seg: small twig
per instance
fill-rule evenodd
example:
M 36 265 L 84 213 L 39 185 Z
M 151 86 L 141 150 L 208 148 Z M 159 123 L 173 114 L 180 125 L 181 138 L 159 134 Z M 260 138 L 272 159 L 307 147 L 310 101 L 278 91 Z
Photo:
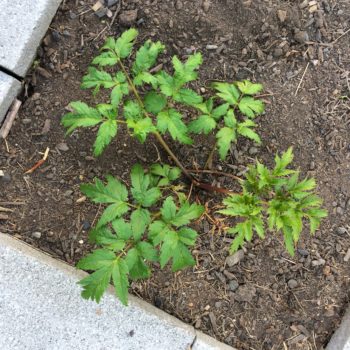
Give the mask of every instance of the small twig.
M 295 96 L 296 96 L 299 90 L 304 79 L 306 73 L 309 66 L 310 62 L 308 62 L 305 69 L 303 74 L 301 78 L 297 88 L 295 92 Z
M 14 210 L 7 208 L 1 207 L 0 205 L 0 211 L 5 212 L 13 212 Z
M 217 144 L 216 145 L 216 141 L 208 157 L 204 167 L 206 169 L 211 169 L 212 167 L 213 159 Z
M 119 1 L 116 9 L 110 24 L 110 27 L 112 27 L 113 23 L 114 23 L 117 16 L 120 11 L 121 7 L 122 0 L 120 1 Z
M 48 156 L 49 150 L 49 148 L 46 148 L 45 152 L 42 159 L 37 162 L 34 166 L 25 172 L 25 174 L 30 174 L 32 173 L 45 162 Z
M 350 28 L 347 30 L 341 35 L 332 42 L 332 44 L 335 44 L 337 41 L 350 32 Z
M 24 205 L 27 203 L 25 202 L 0 202 L 0 205 Z
M 9 111 L 5 118 L 3 125 L 0 130 L 0 138 L 6 139 L 6 138 L 8 135 L 15 118 L 22 103 L 20 100 L 16 99 L 11 106 Z
M 243 179 L 239 177 L 232 174 L 227 173 L 218 171 L 202 169 L 197 170 L 195 169 L 190 169 L 187 171 L 195 173 L 207 173 L 215 175 L 223 176 L 232 178 L 238 181 L 243 181 Z

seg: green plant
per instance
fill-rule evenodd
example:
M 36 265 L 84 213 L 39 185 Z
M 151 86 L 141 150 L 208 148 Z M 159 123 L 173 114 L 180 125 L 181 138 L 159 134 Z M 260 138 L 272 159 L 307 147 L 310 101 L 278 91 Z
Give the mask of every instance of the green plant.
M 219 213 L 228 217 L 238 217 L 239 222 L 226 232 L 236 236 L 229 251 L 234 252 L 246 241 L 251 241 L 254 230 L 260 238 L 265 237 L 265 221 L 270 231 L 282 231 L 288 252 L 292 255 L 302 229 L 304 217 L 309 219 L 311 233 L 315 232 L 327 211 L 320 208 L 322 200 L 313 193 L 316 184 L 313 179 L 298 180 L 299 172 L 287 169 L 293 158 L 291 148 L 280 157 L 276 155 L 274 168 L 270 170 L 259 162 L 249 168 L 245 180 L 237 179 L 242 187 L 242 193 L 234 193 L 229 189 L 216 187 L 201 181 L 182 164 L 163 137 L 164 135 L 183 144 L 192 144 L 192 134 L 204 134 L 215 133 L 216 142 L 207 162 L 211 161 L 216 148 L 221 160 L 225 159 L 233 143 L 237 142 L 238 135 L 258 143 L 262 142 L 256 132 L 254 118 L 264 112 L 264 104 L 257 96 L 263 89 L 262 85 L 247 81 L 230 83 L 218 82 L 212 83 L 213 95 L 205 99 L 188 85 L 199 77 L 197 71 L 202 61 L 201 53 L 192 54 L 182 63 L 175 55 L 172 59 L 173 73 L 154 69 L 158 57 L 165 48 L 160 42 L 147 41 L 137 50 L 132 66 L 128 68 L 124 61 L 131 56 L 137 33 L 136 29 L 130 29 L 122 34 L 118 39 L 108 38 L 99 55 L 91 62 L 97 67 L 90 67 L 80 86 L 84 89 L 93 89 L 93 96 L 97 95 L 101 88 L 110 89 L 110 103 L 97 104 L 94 108 L 80 101 L 70 103 L 72 111 L 63 117 L 62 122 L 69 134 L 79 127 L 99 127 L 93 149 L 96 156 L 100 155 L 117 134 L 120 125 L 124 125 L 131 136 L 143 143 L 153 134 L 177 166 L 154 164 L 146 174 L 140 165 L 135 165 L 131 172 L 131 201 L 126 186 L 109 175 L 106 186 L 97 178 L 94 184 L 81 185 L 82 192 L 95 202 L 108 204 L 95 228 L 90 232 L 90 241 L 102 247 L 93 252 L 78 263 L 79 268 L 95 272 L 80 282 L 83 287 L 83 297 L 98 301 L 112 279 L 121 302 L 126 304 L 129 279 L 146 278 L 150 275 L 150 263 L 158 262 L 162 268 L 171 260 L 173 271 L 195 264 L 188 247 L 195 245 L 197 233 L 188 226 L 205 212 L 203 206 L 190 203 L 182 191 L 183 185 L 172 185 L 181 173 L 196 187 L 212 192 L 225 194 L 224 207 Z M 191 121 L 183 117 L 184 111 L 193 117 Z M 110 67 L 120 67 L 116 73 Z
M 187 226 L 190 222 L 199 218 L 204 211 L 204 207 L 197 204 L 190 204 L 183 193 L 178 191 L 179 187 L 170 184 L 180 176 L 180 169 L 156 164 L 150 168 L 150 173 L 146 174 L 141 166 L 137 164 L 131 169 L 131 200 L 126 186 L 112 176 L 108 176 L 106 186 L 97 178 L 94 184 L 86 184 L 81 186 L 81 191 L 96 203 L 108 204 L 96 226 L 90 233 L 89 241 L 102 247 L 89 255 L 79 261 L 78 268 L 96 271 L 79 282 L 83 287 L 82 297 L 99 300 L 112 279 L 117 295 L 123 303 L 127 305 L 127 294 L 129 278 L 134 279 L 146 278 L 150 276 L 149 262 L 159 262 L 162 268 L 171 260 L 172 270 L 175 271 L 194 264 L 195 262 L 188 248 L 194 245 L 197 235 L 196 231 Z M 163 193 L 172 191 L 164 200 Z M 151 210 L 158 206 L 160 210 Z

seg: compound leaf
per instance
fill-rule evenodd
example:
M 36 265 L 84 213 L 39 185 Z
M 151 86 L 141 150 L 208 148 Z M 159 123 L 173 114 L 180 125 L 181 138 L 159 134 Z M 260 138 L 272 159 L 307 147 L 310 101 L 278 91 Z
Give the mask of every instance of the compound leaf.
M 216 134 L 218 149 L 219 147 L 219 153 L 221 160 L 224 160 L 226 157 L 230 148 L 232 141 L 233 143 L 236 139 L 236 133 L 234 129 L 228 127 L 224 127 Z
M 157 127 L 160 132 L 164 134 L 167 130 L 169 132 L 173 139 L 178 141 L 184 144 L 191 144 L 192 140 L 187 136 L 187 127 L 182 120 L 182 115 L 175 110 L 171 108 L 160 112 L 157 116 Z
M 94 155 L 97 156 L 101 155 L 103 151 L 116 135 L 117 133 L 117 121 L 115 120 L 107 120 L 100 125 L 94 145 Z
M 237 86 L 242 93 L 246 95 L 254 95 L 262 91 L 263 89 L 263 85 L 261 84 L 257 84 L 249 82 L 251 81 L 245 80 L 240 82 L 239 81 L 237 82 L 236 83 Z
M 216 123 L 215 119 L 208 115 L 201 115 L 195 120 L 189 123 L 188 130 L 191 132 L 198 134 L 202 133 L 207 134 L 211 131 L 216 128 Z
M 141 208 L 134 210 L 131 216 L 131 225 L 134 239 L 137 241 L 140 240 L 145 231 L 146 227 L 148 226 L 151 221 L 151 219 L 149 211 L 145 209 Z
M 148 93 L 147 93 L 144 99 L 145 109 L 150 113 L 157 114 L 164 109 L 164 108 L 167 104 L 167 100 L 165 96 L 157 93 L 153 91 L 152 91 Z
M 240 95 L 239 91 L 235 85 L 234 84 L 224 83 L 214 83 L 213 85 L 214 89 L 218 91 L 216 95 L 231 105 L 235 106 L 238 102 Z
M 240 101 L 238 105 L 239 109 L 242 113 L 243 114 L 250 118 L 254 118 L 258 115 L 263 113 L 264 111 L 264 104 L 262 101 L 252 98 L 254 97 L 244 96 Z
M 128 267 L 126 263 L 123 259 L 118 258 L 114 262 L 112 268 L 113 266 L 112 273 L 112 278 L 115 289 L 116 294 L 122 303 L 126 306 L 128 303 L 128 289 L 129 285 L 128 276 Z
M 67 134 L 72 133 L 76 128 L 81 127 L 87 127 L 94 126 L 102 122 L 103 119 L 98 110 L 90 107 L 84 102 L 77 101 L 75 102 L 71 102 L 70 105 L 74 111 L 66 114 L 62 119 L 63 126 L 67 128 Z

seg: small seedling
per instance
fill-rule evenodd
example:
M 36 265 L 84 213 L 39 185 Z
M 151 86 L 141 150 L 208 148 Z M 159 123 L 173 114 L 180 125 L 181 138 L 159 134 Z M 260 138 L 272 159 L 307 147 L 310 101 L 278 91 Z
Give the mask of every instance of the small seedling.
M 225 160 L 233 144 L 242 136 L 259 144 L 261 140 L 255 130 L 256 126 L 254 119 L 264 113 L 264 103 L 257 97 L 264 87 L 247 80 L 233 83 L 221 82 L 212 83 L 212 95 L 205 99 L 188 85 L 198 78 L 198 69 L 203 61 L 200 52 L 189 56 L 185 62 L 181 62 L 177 56 L 172 57 L 172 73 L 162 70 L 155 72 L 156 59 L 164 50 L 164 46 L 159 42 L 146 41 L 132 57 L 137 32 L 134 28 L 122 33 L 118 39 L 108 38 L 99 55 L 95 57 L 81 85 L 82 89 L 93 89 L 93 95 L 97 96 L 101 88 L 110 90 L 110 101 L 93 107 L 79 101 L 70 103 L 72 111 L 63 117 L 62 122 L 69 134 L 79 127 L 98 127 L 97 136 L 93 146 L 95 156 L 99 156 L 117 135 L 119 127 L 125 126 L 131 136 L 144 143 L 150 134 L 154 135 L 176 166 L 153 164 L 146 173 L 139 163 L 133 167 L 131 173 L 131 196 L 125 185 L 115 178 L 107 176 L 105 185 L 101 180 L 96 179 L 94 184 L 81 185 L 82 192 L 94 202 L 107 205 L 96 226 L 90 233 L 90 241 L 101 247 L 78 262 L 78 268 L 94 272 L 79 283 L 83 286 L 82 297 L 99 301 L 110 282 L 114 284 L 117 296 L 126 305 L 129 279 L 149 278 L 151 271 L 151 264 L 158 263 L 162 269 L 170 262 L 173 272 L 195 264 L 189 248 L 195 245 L 197 233 L 190 225 L 204 213 L 203 205 L 191 203 L 183 191 L 186 185 L 173 182 L 179 181 L 181 173 L 194 187 L 226 196 L 223 200 L 224 209 L 217 211 L 218 215 L 238 218 L 235 225 L 226 231 L 234 237 L 230 250 L 232 254 L 247 241 L 251 241 L 254 232 L 263 239 L 267 232 L 282 232 L 286 248 L 291 255 L 303 229 L 304 219 L 308 219 L 311 233 L 316 231 L 327 212 L 320 208 L 322 200 L 314 194 L 316 184 L 314 179 L 299 180 L 299 172 L 288 168 L 293 159 L 293 153 L 291 147 L 280 156 L 276 155 L 274 169 L 269 169 L 258 161 L 249 167 L 244 179 L 238 179 L 242 189 L 241 194 L 234 193 L 229 189 L 219 188 L 198 180 L 182 163 L 165 140 L 164 135 L 181 144 L 192 145 L 192 134 L 215 134 L 216 142 L 207 162 L 211 162 L 216 149 L 221 160 Z M 127 65 L 131 56 L 134 60 L 131 66 Z M 190 117 L 184 118 L 184 110 Z

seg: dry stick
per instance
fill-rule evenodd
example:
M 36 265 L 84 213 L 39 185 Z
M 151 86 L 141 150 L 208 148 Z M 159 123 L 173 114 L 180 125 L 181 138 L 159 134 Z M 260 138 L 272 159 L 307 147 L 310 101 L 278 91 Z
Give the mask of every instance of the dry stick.
M 11 106 L 10 109 L 0 130 L 0 137 L 4 139 L 8 136 L 10 130 L 15 118 L 22 103 L 20 100 L 16 99 Z
M 306 73 L 309 66 L 310 62 L 308 62 L 305 69 L 303 74 L 301 78 L 297 88 L 295 92 L 295 96 L 296 96 L 300 88 Z
M 191 169 L 187 170 L 191 173 L 191 172 L 196 173 L 207 173 L 215 175 L 223 176 L 232 178 L 238 181 L 243 181 L 243 179 L 239 177 L 232 174 L 227 173 L 218 171 L 202 169 L 196 170 L 198 169 Z
M 347 30 L 341 35 L 332 42 L 332 44 L 336 43 L 337 41 L 350 32 L 350 28 Z

